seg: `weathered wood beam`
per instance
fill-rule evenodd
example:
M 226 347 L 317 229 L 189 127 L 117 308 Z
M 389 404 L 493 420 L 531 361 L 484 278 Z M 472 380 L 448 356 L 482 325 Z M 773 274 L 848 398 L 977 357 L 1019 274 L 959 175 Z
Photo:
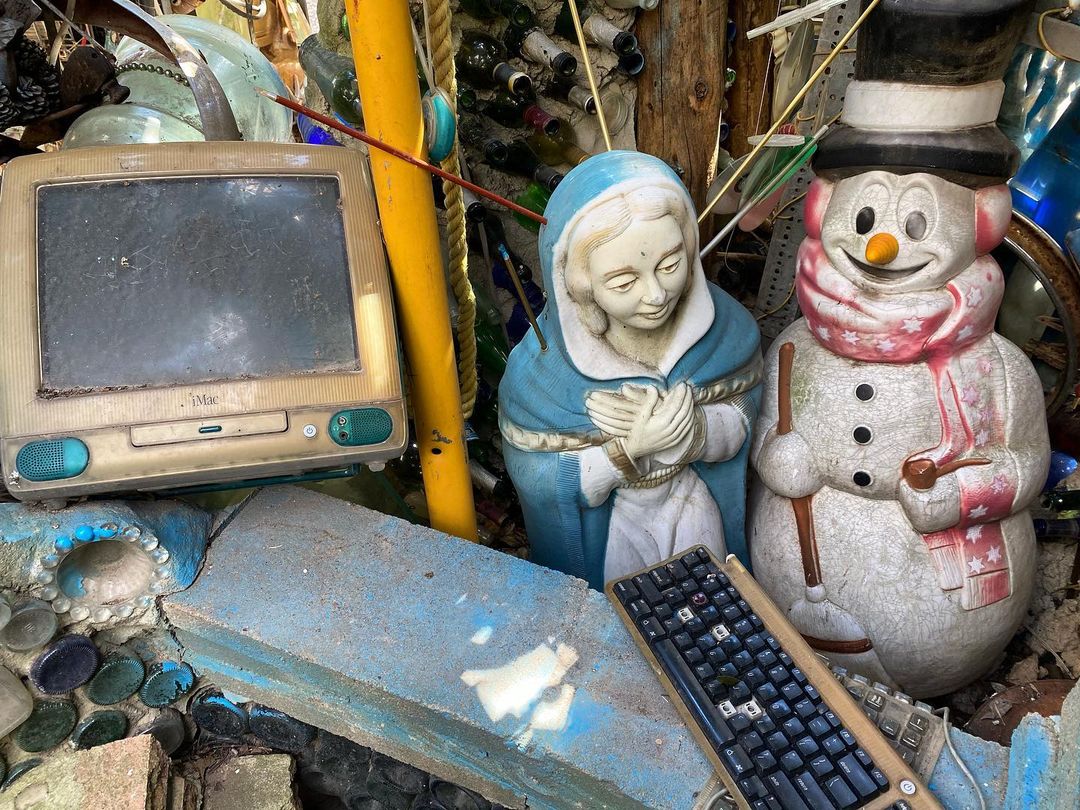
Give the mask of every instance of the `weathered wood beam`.
M 728 94 L 729 102 L 725 117 L 731 127 L 731 132 L 725 148 L 735 157 L 748 153 L 751 147 L 747 141 L 748 137 L 765 131 L 770 123 L 772 74 L 769 67 L 771 50 L 770 38 L 767 34 L 750 41 L 746 40 L 746 32 L 776 18 L 776 0 L 743 0 L 732 4 L 731 14 L 737 29 L 730 65 L 736 72 L 735 82 Z

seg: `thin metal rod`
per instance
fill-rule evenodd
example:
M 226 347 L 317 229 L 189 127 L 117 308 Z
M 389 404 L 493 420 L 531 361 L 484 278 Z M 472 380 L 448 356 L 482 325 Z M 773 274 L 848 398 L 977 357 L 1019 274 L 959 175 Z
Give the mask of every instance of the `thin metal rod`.
M 67 15 L 60 11 L 59 8 L 47 0 L 41 0 L 42 4 L 83 38 L 87 40 L 87 44 L 112 58 L 112 55 L 92 37 L 88 31 L 77 24 Z
M 528 301 L 516 268 L 505 245 L 500 242 L 497 246 L 497 251 L 506 265 L 518 296 L 532 328 L 536 335 L 542 352 L 546 352 L 547 344 L 538 325 L 535 315 Z
M 281 105 L 303 114 L 320 123 L 352 137 L 402 160 L 456 184 L 541 224 L 547 224 L 546 218 L 528 209 L 477 185 L 465 180 L 430 163 L 398 149 L 377 139 L 365 132 L 345 125 L 333 118 L 322 114 L 304 105 L 257 87 L 257 92 Z
M 577 7 L 577 0 L 565 0 L 569 5 L 573 24 L 583 60 L 590 89 L 596 105 L 599 123 L 607 151 L 613 151 L 612 143 L 601 98 L 594 75 L 584 34 Z
M 733 216 L 732 218 L 720 231 L 700 252 L 699 257 L 703 259 L 729 234 L 748 212 L 763 202 L 776 191 L 786 174 L 803 160 L 809 150 L 813 148 L 827 130 L 827 126 L 820 129 L 781 170 L 777 172 L 773 181 Z
M 766 145 L 769 140 L 790 117 L 814 85 L 838 56 L 868 17 L 882 0 L 872 0 L 853 25 L 844 35 L 818 68 L 813 73 L 755 147 L 719 191 L 709 202 L 698 217 L 698 224 L 702 222 L 720 200 L 736 183 L 745 171 L 750 167 Z

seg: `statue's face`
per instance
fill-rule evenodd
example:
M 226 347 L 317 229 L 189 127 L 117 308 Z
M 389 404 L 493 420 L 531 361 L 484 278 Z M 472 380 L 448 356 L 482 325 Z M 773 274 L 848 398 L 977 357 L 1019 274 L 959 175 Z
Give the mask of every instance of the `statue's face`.
M 687 285 L 690 261 L 678 221 L 669 215 L 658 219 L 633 222 L 622 234 L 592 251 L 588 260 L 588 272 L 595 303 L 614 321 L 639 330 L 654 330 L 666 323 L 672 316 Z
M 934 289 L 946 283 L 975 260 L 976 220 L 974 191 L 928 174 L 898 175 L 882 171 L 873 171 L 837 182 L 824 214 L 821 229 L 823 248 L 834 267 L 860 288 L 892 293 Z

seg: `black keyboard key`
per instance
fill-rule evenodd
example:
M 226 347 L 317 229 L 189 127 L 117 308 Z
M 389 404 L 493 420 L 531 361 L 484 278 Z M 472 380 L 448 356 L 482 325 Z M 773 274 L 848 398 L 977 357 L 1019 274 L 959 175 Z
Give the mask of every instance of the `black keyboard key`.
M 853 748 L 857 746 L 857 742 L 848 730 L 842 728 L 837 733 L 840 738 L 848 749 Z
M 765 742 L 761 736 L 757 731 L 748 731 L 739 737 L 739 743 L 748 753 L 752 755 L 765 746 Z
M 794 710 L 799 717 L 806 719 L 816 715 L 817 711 L 817 706 L 810 700 L 805 698 L 794 705 Z
M 714 679 L 704 683 L 704 689 L 711 700 L 715 702 L 726 698 L 728 689 L 727 685 L 721 683 L 719 680 Z
M 734 683 L 738 681 L 738 671 L 736 667 L 729 662 L 726 662 L 717 668 L 717 675 L 729 681 L 729 683 Z
M 929 717 L 915 713 L 910 716 L 908 724 L 909 728 L 922 732 L 926 732 L 929 728 Z
M 638 625 L 642 632 L 642 634 L 650 644 L 665 638 L 667 634 L 662 624 L 654 617 L 650 616 L 639 621 Z
M 740 598 L 737 602 L 737 604 L 743 612 L 744 616 L 749 616 L 753 615 L 752 610 L 746 601 Z
M 864 768 L 857 760 L 853 754 L 849 754 L 838 760 L 837 767 L 861 798 L 865 799 L 876 795 L 880 789 Z
M 755 630 L 760 631 L 764 629 L 764 622 L 757 615 L 752 613 L 749 617 L 752 624 L 754 626 Z
M 781 756 L 780 761 L 781 768 L 788 773 L 792 773 L 801 769 L 804 765 L 803 761 L 797 751 L 791 750 Z
M 804 693 L 801 687 L 792 681 L 783 685 L 780 690 L 785 699 L 792 702 L 795 702 L 802 699 Z
M 742 713 L 738 713 L 728 718 L 729 726 L 736 735 L 746 732 L 751 726 L 751 720 Z M 733 704 L 737 702 L 730 693 L 727 699 Z
M 858 803 L 858 799 L 842 777 L 838 775 L 829 779 L 825 783 L 825 789 L 832 798 L 835 805 L 842 810 L 856 806 Z
M 730 657 L 731 663 L 735 665 L 740 671 L 746 670 L 753 666 L 754 660 L 751 654 L 745 650 L 740 650 Z
M 621 603 L 625 605 L 634 600 L 640 598 L 640 592 L 631 580 L 623 580 L 616 583 L 613 588 L 614 593 Z
M 887 737 L 891 739 L 895 739 L 899 736 L 900 726 L 899 722 L 894 719 L 886 718 L 879 723 L 879 727 L 882 733 Z
M 832 733 L 832 730 L 828 723 L 821 717 L 814 717 L 808 722 L 808 727 L 811 732 L 816 738 L 820 739 Z
M 763 799 L 769 794 L 760 779 L 754 774 L 739 781 L 739 788 L 748 800 Z
M 689 569 L 699 565 L 701 561 L 698 558 L 696 552 L 690 552 L 679 559 L 683 565 Z
M 806 735 L 796 740 L 795 747 L 802 757 L 807 759 L 811 758 L 820 751 L 818 743 L 810 736 Z
M 763 775 L 770 772 L 778 767 L 777 759 L 771 751 L 767 749 L 763 749 L 754 754 L 752 759 L 755 767 L 758 773 Z
M 690 570 L 690 575 L 700 581 L 706 578 L 710 572 L 704 563 L 699 563 Z
M 654 606 L 664 602 L 664 600 L 659 589 L 655 585 L 651 578 L 646 575 L 639 575 L 633 578 L 633 583 L 639 590 L 642 596 L 649 604 Z
M 681 581 L 678 585 L 678 590 L 685 596 L 689 596 L 699 590 L 697 582 L 692 579 L 688 579 Z
M 698 616 L 708 627 L 720 621 L 720 614 L 716 607 L 711 604 L 697 611 Z
M 675 646 L 669 639 L 662 639 L 653 646 L 653 651 L 659 663 L 665 671 L 689 712 L 694 718 L 709 744 L 718 750 L 729 744 L 735 737 L 722 716 L 713 704 L 705 690 L 694 678 L 690 669 L 679 655 Z
M 663 590 L 671 587 L 675 582 L 670 573 L 664 568 L 656 568 L 651 571 L 650 575 L 659 589 Z
M 748 701 L 751 697 L 750 687 L 741 681 L 731 686 L 729 694 L 729 699 L 737 705 Z
M 693 668 L 693 671 L 698 680 L 703 682 L 714 678 L 715 672 L 712 666 L 707 663 L 701 663 Z
M 726 623 L 732 625 L 743 617 L 743 611 L 737 604 L 733 603 L 726 606 L 722 609 L 722 614 Z
M 678 561 L 669 562 L 665 567 L 668 572 L 675 581 L 680 581 L 685 579 L 689 576 L 687 567 Z
M 712 562 L 711 557 L 707 551 L 707 550 L 703 548 L 696 549 L 697 556 L 700 562 L 704 564 L 708 564 Z
M 781 664 L 777 664 L 769 669 L 767 673 L 769 678 L 775 685 L 780 686 L 787 682 L 789 679 L 789 673 L 787 668 Z
M 839 719 L 832 710 L 827 710 L 822 713 L 822 715 L 830 725 L 835 729 L 840 727 L 841 723 Z
M 766 643 L 760 634 L 755 633 L 746 638 L 745 643 L 747 649 L 756 654 L 766 648 Z
M 753 771 L 753 765 L 750 758 L 742 747 L 738 745 L 730 745 L 722 748 L 720 752 L 720 759 L 732 776 L 738 779 L 748 772 Z
M 784 773 L 777 771 L 766 775 L 763 780 L 766 787 L 779 801 L 784 810 L 808 810 L 806 805 L 793 785 Z
M 654 610 L 654 615 L 662 621 L 672 618 L 673 612 L 672 607 L 667 604 L 659 604 Z
M 698 637 L 696 641 L 698 649 L 705 653 L 709 653 L 713 648 L 717 647 L 718 643 L 715 638 L 711 633 L 707 633 Z M 726 662 L 726 653 L 723 658 Z
M 682 651 L 682 654 L 687 663 L 693 667 L 705 661 L 704 654 L 696 647 L 690 647 Z
M 770 634 L 765 636 L 765 639 L 768 647 L 775 652 L 779 651 L 781 646 L 778 640 Z
M 790 746 L 788 738 L 781 732 L 777 731 L 769 735 L 766 739 L 766 744 L 771 752 L 777 755 L 782 754 L 788 750 Z
M 802 722 L 796 717 L 789 717 L 781 724 L 781 729 L 791 740 L 805 733 L 805 728 Z
M 752 626 L 747 619 L 739 619 L 733 624 L 732 631 L 741 636 L 747 636 L 752 634 L 753 630 Z
M 740 638 L 734 635 L 729 635 L 720 641 L 721 646 L 730 656 L 742 650 L 742 642 Z
M 755 667 L 742 674 L 743 682 L 747 684 L 751 689 L 755 689 L 766 682 L 766 677 L 760 668 Z
M 797 667 L 791 667 L 791 675 L 795 682 L 805 686 L 808 682 L 807 676 Z
M 826 738 L 822 742 L 822 746 L 828 754 L 834 757 L 842 755 L 846 749 L 844 744 L 839 737 L 834 734 Z
M 693 646 L 694 642 L 688 633 L 684 632 L 680 632 L 672 636 L 671 640 L 681 651 Z
M 816 688 L 811 684 L 807 683 L 804 687 L 804 693 L 808 698 L 816 703 L 820 702 L 821 698 L 820 694 Z
M 813 810 L 831 810 L 834 806 L 821 789 L 812 773 L 807 770 L 792 777 L 792 780 L 803 799 Z
M 702 583 L 701 582 L 702 589 L 705 593 L 711 596 L 721 589 L 721 585 L 718 579 L 711 575 L 706 577 Z
M 910 727 L 900 736 L 900 742 L 913 750 L 917 750 L 922 740 L 922 734 L 920 733 L 911 731 Z
M 778 655 L 781 663 L 788 667 L 793 666 L 793 662 L 789 655 L 785 652 L 779 652 Z
M 696 636 L 704 632 L 706 628 L 703 622 L 699 618 L 695 617 L 689 621 L 684 623 L 683 628 L 689 633 Z
M 775 720 L 782 720 L 791 714 L 791 707 L 785 700 L 779 699 L 768 705 L 768 714 Z
M 809 764 L 816 776 L 823 777 L 827 775 L 833 771 L 833 766 L 832 761 L 825 755 L 813 758 Z
M 772 797 L 769 797 L 763 800 L 755 800 L 751 805 L 751 810 L 783 810 L 782 806 Z
M 883 790 L 887 789 L 889 785 L 888 779 L 881 770 L 875 767 L 876 768 L 871 768 L 869 772 L 872 778 L 879 787 Z
M 770 734 L 776 730 L 776 726 L 772 719 L 764 716 L 754 722 L 754 727 L 757 733 L 764 737 Z
M 870 756 L 862 748 L 856 748 L 854 754 L 856 758 L 864 767 L 869 768 L 873 767 L 873 762 Z
M 770 650 L 765 650 L 758 653 L 755 657 L 759 666 L 764 670 L 766 670 L 776 664 L 778 660 L 774 652 Z
M 767 682 L 754 689 L 755 696 L 761 704 L 766 704 L 773 701 L 779 697 L 779 693 L 775 686 L 770 682 Z
M 639 599 L 632 602 L 628 607 L 628 612 L 632 619 L 636 622 L 644 618 L 652 613 L 652 609 L 650 605 L 643 600 Z
M 712 604 L 721 609 L 731 604 L 733 600 L 725 590 L 720 590 L 710 596 Z
M 671 606 L 678 606 L 684 602 L 685 598 L 682 592 L 675 588 L 666 588 L 661 594 L 661 595 L 666 603 Z

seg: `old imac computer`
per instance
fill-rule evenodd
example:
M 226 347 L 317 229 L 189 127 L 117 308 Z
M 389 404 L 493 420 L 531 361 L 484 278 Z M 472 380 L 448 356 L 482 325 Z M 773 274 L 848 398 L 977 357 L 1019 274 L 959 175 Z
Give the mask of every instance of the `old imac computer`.
M 164 489 L 289 477 L 401 456 L 407 441 L 407 426 L 389 276 L 366 159 L 352 150 L 289 144 L 202 142 L 84 148 L 19 158 L 7 163 L 0 182 L 0 453 L 5 487 L 19 500 L 40 500 L 109 492 Z

